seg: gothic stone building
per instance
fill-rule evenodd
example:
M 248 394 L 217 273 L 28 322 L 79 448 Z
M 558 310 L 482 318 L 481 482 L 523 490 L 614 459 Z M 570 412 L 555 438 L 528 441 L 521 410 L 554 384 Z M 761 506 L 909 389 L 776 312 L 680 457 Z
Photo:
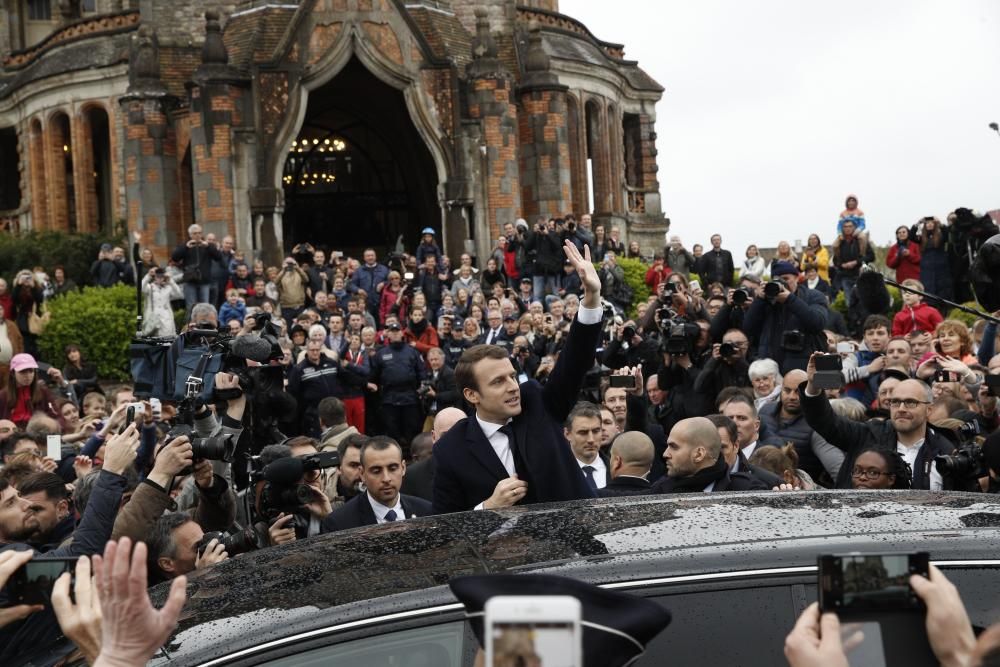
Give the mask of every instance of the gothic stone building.
M 466 251 L 485 257 L 504 223 L 522 217 L 592 211 L 596 221 L 620 226 L 624 238 L 659 248 L 667 223 L 661 212 L 656 162 L 655 105 L 664 90 L 624 55 L 623 46 L 599 40 L 582 23 L 558 12 L 558 0 L 380 0 L 307 0 L 272 4 L 255 0 L 3 0 L 0 7 L 0 224 L 7 229 L 98 231 L 126 222 L 162 252 L 184 237 L 188 224 L 199 223 L 209 232 L 234 235 L 238 246 L 273 261 L 301 240 L 354 252 L 369 243 L 388 250 L 400 242 L 412 249 L 423 226 L 435 227 L 448 255 Z

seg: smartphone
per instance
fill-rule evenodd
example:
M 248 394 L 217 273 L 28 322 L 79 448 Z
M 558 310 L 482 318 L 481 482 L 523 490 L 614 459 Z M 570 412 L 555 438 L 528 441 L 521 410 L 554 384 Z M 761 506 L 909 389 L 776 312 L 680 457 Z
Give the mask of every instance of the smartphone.
M 695 279 L 690 281 L 689 286 L 690 291 L 694 293 L 700 292 L 702 288 L 701 288 L 699 280 Z
M 988 394 L 995 397 L 1000 397 L 1000 375 L 985 375 L 985 383 L 987 387 Z
M 74 573 L 77 557 L 64 558 L 37 556 L 12 574 L 7 586 L 10 603 L 14 605 L 25 604 L 46 604 L 50 599 L 53 586 L 56 580 L 64 572 Z
M 636 388 L 635 381 L 635 377 L 632 375 L 611 375 L 609 378 L 609 386 L 613 388 L 623 388 L 631 390 Z
M 58 462 L 62 457 L 62 440 L 61 435 L 48 435 L 46 439 L 46 456 L 51 459 Z
M 162 405 L 160 399 L 152 396 L 149 400 L 152 416 L 154 421 L 159 421 L 162 416 Z
M 581 621 L 582 611 L 580 601 L 570 596 L 497 596 L 488 600 L 485 606 L 484 634 L 485 638 L 486 667 L 498 667 L 510 665 L 559 665 L 567 667 L 582 667 L 582 638 Z
M 849 342 L 840 342 L 836 344 L 836 352 L 839 354 L 850 354 L 854 352 L 854 346 Z
M 935 382 L 959 382 L 959 376 L 957 373 L 943 370 L 938 370 L 935 374 L 933 380 Z
M 856 552 L 837 555 L 821 555 L 818 559 L 818 585 L 820 611 L 825 612 L 857 612 L 919 610 L 923 609 L 923 603 L 910 586 L 909 577 L 914 574 L 929 577 L 929 556 L 927 552 L 862 554 Z
M 824 389 L 837 389 L 843 386 L 842 360 L 839 354 L 824 354 L 815 356 L 815 362 L 816 372 L 814 376 L 813 383 L 817 388 Z

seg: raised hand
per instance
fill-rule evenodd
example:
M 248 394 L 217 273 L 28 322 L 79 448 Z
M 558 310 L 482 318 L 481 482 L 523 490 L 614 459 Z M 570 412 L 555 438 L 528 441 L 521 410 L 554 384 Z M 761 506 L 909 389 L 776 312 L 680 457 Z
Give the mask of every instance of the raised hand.
M 566 240 L 564 244 L 564 252 L 572 265 L 580 277 L 584 291 L 583 306 L 589 308 L 595 308 L 600 307 L 600 301 L 601 283 L 595 267 L 592 263 L 589 246 L 585 245 L 583 256 L 571 241 Z

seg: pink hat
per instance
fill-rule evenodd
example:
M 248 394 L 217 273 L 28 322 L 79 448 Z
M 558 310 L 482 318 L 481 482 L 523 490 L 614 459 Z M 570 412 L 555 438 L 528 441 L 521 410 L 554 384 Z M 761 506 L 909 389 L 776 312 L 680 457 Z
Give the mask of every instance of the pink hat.
M 35 359 L 30 354 L 24 353 L 20 353 L 13 356 L 10 361 L 9 365 L 11 369 L 16 372 L 27 369 L 37 369 L 38 365 Z

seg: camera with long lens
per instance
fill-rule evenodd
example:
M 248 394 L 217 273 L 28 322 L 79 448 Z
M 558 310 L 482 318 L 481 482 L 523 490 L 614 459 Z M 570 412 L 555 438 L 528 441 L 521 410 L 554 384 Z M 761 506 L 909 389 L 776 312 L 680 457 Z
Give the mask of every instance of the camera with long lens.
M 801 352 L 805 351 L 806 345 L 806 336 L 803 332 L 796 330 L 782 332 L 782 347 L 785 351 L 792 352 Z
M 719 352 L 721 357 L 725 358 L 734 357 L 737 353 L 737 349 L 734 344 L 725 342 L 720 345 Z
M 180 436 L 187 436 L 192 448 L 192 453 L 194 460 L 214 460 L 232 462 L 236 446 L 236 441 L 231 434 L 227 434 L 210 437 L 196 437 L 194 428 L 190 425 L 185 423 L 178 423 L 168 432 L 165 441 L 166 445 L 170 444 L 173 439 Z
M 772 280 L 766 283 L 764 287 L 764 298 L 770 303 L 775 303 L 783 288 L 783 284 L 779 281 Z
M 958 447 L 950 454 L 937 455 L 933 462 L 942 479 L 944 488 L 948 490 L 979 491 L 978 479 L 989 476 L 989 470 L 981 445 L 974 440 L 982 433 L 981 423 L 976 419 L 971 419 L 953 431 L 959 442 Z
M 195 548 L 199 558 L 203 555 L 209 543 L 215 538 L 222 545 L 229 557 L 267 547 L 267 540 L 252 526 L 247 526 L 234 533 L 227 533 L 219 531 L 205 532 L 202 539 L 196 543 Z
M 750 292 L 744 288 L 738 288 L 732 291 L 732 303 L 737 306 L 743 306 L 751 297 Z
M 340 457 L 337 451 L 325 451 L 300 457 L 286 457 L 278 459 L 265 466 L 259 466 L 257 457 L 251 457 L 251 467 L 254 468 L 250 474 L 251 488 L 256 487 L 258 482 L 264 482 L 259 487 L 257 501 L 253 508 L 254 522 L 270 526 L 283 514 L 295 516 L 286 526 L 295 528 L 297 537 L 306 538 L 309 525 L 309 512 L 306 506 L 315 500 L 318 490 L 302 481 L 305 474 L 340 466 Z

